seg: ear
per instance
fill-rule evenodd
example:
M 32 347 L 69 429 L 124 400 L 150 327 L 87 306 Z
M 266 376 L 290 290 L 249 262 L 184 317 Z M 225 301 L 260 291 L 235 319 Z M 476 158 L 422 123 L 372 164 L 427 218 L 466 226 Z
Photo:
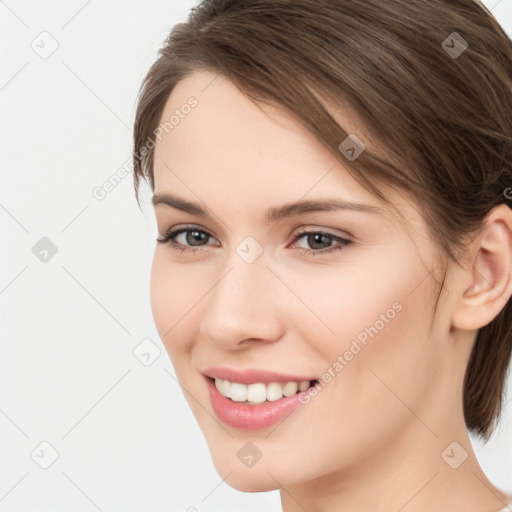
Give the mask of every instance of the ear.
M 488 324 L 498 315 L 512 295 L 512 211 L 506 204 L 501 204 L 493 209 L 488 215 L 478 236 L 471 242 L 467 252 L 466 266 L 461 282 L 461 286 L 457 287 L 458 296 L 452 316 L 452 327 L 464 330 L 476 330 Z

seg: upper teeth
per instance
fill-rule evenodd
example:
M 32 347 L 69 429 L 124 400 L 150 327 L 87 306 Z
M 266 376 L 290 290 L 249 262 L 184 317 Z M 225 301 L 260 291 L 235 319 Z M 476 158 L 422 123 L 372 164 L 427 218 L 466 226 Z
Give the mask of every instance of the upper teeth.
M 284 384 L 277 382 L 272 382 L 268 384 L 258 383 L 248 385 L 215 378 L 215 385 L 218 391 L 224 396 L 234 401 L 243 402 L 247 401 L 252 404 L 257 404 L 262 403 L 266 400 L 273 401 L 280 399 L 284 396 L 288 397 L 293 395 L 298 391 L 304 391 L 310 387 L 310 382 L 306 380 L 299 382 L 288 382 Z

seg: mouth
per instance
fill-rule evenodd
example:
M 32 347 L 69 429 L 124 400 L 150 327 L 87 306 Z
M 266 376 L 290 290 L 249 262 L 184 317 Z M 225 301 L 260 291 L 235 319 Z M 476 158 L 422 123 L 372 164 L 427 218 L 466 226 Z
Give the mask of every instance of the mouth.
M 218 378 L 206 376 L 208 380 L 212 383 L 220 394 L 224 397 L 232 401 L 247 405 L 255 406 L 270 402 L 275 402 L 285 397 L 291 397 L 299 393 L 306 391 L 311 387 L 318 383 L 319 379 L 305 380 L 297 380 L 262 382 L 254 382 L 249 384 Z
M 285 376 L 272 373 L 256 371 L 246 371 L 242 373 L 226 369 L 215 371 L 216 376 L 204 375 L 214 413 L 225 424 L 232 427 L 251 430 L 266 429 L 283 420 L 302 405 L 310 402 L 305 400 L 309 388 L 320 381 L 316 379 L 290 379 L 291 376 Z M 230 379 L 220 378 L 230 376 Z

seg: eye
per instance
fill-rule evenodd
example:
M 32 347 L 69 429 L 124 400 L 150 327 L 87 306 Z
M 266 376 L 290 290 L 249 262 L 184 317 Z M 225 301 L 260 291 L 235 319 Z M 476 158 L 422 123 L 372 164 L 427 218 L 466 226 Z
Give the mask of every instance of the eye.
M 298 236 L 294 240 L 294 242 L 303 238 L 312 249 L 300 249 L 301 254 L 310 255 L 322 255 L 330 253 L 337 250 L 342 250 L 354 243 L 350 240 L 327 232 L 319 231 L 313 231 L 302 228 Z M 323 249 L 321 248 L 327 244 L 328 249 Z M 337 242 L 337 245 L 332 246 L 333 242 Z
M 172 229 L 163 235 L 159 236 L 156 240 L 160 243 L 164 244 L 168 243 L 172 249 L 183 252 L 184 251 L 196 251 L 200 247 L 209 244 L 202 243 L 213 237 L 205 231 L 192 227 L 184 227 L 176 229 Z M 181 236 L 183 241 L 179 242 L 176 239 Z M 182 242 L 185 242 L 191 246 L 189 248 Z
M 194 226 L 172 229 L 157 238 L 157 242 L 163 244 L 169 244 L 172 249 L 181 252 L 197 252 L 199 248 L 208 245 L 208 240 L 214 238 L 207 232 Z M 315 255 L 331 253 L 336 250 L 342 250 L 354 243 L 350 240 L 327 232 L 307 230 L 302 228 L 297 236 L 293 240 L 292 247 L 299 239 L 304 239 L 311 249 L 300 248 L 299 253 L 306 255 Z M 337 246 L 332 244 L 337 242 Z

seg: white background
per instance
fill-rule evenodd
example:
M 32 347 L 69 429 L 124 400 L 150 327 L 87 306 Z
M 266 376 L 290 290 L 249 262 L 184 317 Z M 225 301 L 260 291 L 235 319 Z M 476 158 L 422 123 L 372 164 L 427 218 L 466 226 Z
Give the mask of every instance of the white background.
M 0 511 L 187 511 L 194 507 L 200 512 L 280 510 L 279 492 L 248 494 L 231 489 L 214 470 L 206 444 L 174 376 L 174 371 L 153 324 L 149 300 L 149 274 L 156 230 L 147 187 L 143 212 L 137 207 L 130 174 L 101 201 L 94 198 L 91 191 L 109 179 L 129 158 L 136 96 L 143 77 L 172 26 L 185 19 L 193 1 L 26 1 L 0 0 L 0 167 L 0 222 L 2 238 L 0 284 L 1 343 L 0 348 Z M 486 447 L 474 441 L 477 456 L 492 482 L 506 492 L 512 493 L 512 402 L 508 404 L 500 428 Z M 512 0 L 490 0 L 484 2 L 512 36 Z M 134 356 L 133 350 L 147 337 L 162 354 L 148 367 Z M 44 264 L 33 253 L 31 248 L 45 236 L 57 247 L 57 253 Z M 51 462 L 51 448 L 39 443 L 48 442 L 60 456 L 47 470 L 37 465 Z M 46 60 L 37 54 L 52 48 L 59 46 Z

